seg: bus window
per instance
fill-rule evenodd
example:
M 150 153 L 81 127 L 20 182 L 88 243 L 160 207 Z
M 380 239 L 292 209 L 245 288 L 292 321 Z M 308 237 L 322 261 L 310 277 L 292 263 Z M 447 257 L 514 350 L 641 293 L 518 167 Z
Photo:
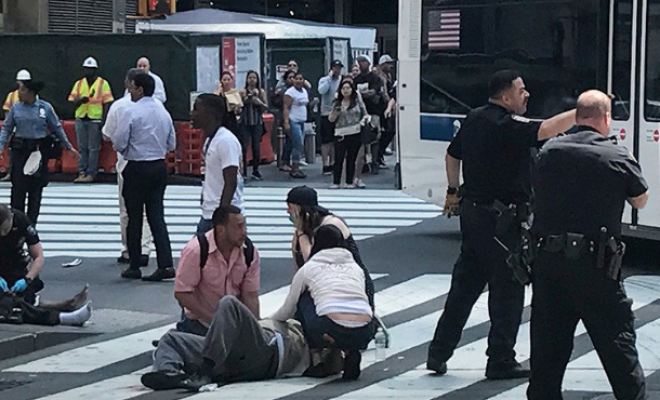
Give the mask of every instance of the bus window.
M 519 70 L 531 94 L 527 116 L 533 118 L 545 118 L 575 106 L 575 98 L 581 91 L 592 88 L 607 89 L 607 53 L 600 50 L 607 47 L 609 2 L 600 0 L 534 0 L 519 2 L 448 0 L 442 1 L 424 0 L 422 36 L 422 49 L 421 76 L 424 83 L 421 92 L 421 111 L 427 113 L 454 113 L 458 110 L 479 107 L 487 101 L 487 83 L 491 75 L 498 70 L 510 68 Z
M 646 40 L 645 101 L 645 117 L 647 121 L 660 121 L 660 60 L 657 55 L 660 53 L 660 0 L 649 0 L 648 4 Z
M 630 117 L 631 92 L 632 46 L 632 0 L 621 0 L 615 2 L 614 19 L 614 28 L 612 82 L 612 93 L 614 96 L 612 110 L 612 118 L 615 120 L 627 121 Z

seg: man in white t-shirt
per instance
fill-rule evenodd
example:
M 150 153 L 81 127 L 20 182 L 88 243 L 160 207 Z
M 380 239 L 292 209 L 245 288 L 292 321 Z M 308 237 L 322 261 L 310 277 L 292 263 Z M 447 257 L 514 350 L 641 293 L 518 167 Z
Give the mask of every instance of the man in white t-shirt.
M 239 208 L 244 214 L 243 196 L 243 179 L 241 175 L 242 149 L 241 144 L 235 135 L 230 131 L 222 126 L 226 105 L 223 97 L 212 94 L 201 94 L 195 101 L 191 115 L 193 126 L 204 131 L 205 140 L 203 148 L 205 171 L 202 193 L 202 216 L 197 228 L 197 233 L 205 233 L 213 228 L 212 217 L 215 210 L 221 206 L 233 205 Z
M 124 180 L 121 173 L 126 166 L 127 162 L 119 152 L 117 152 L 117 163 L 116 165 L 119 196 L 121 237 L 123 248 L 121 253 L 117 260 L 118 263 L 129 264 L 127 244 L 127 236 L 126 232 L 128 224 L 128 216 L 124 200 L 122 194 Z M 123 97 L 115 101 L 111 106 L 106 119 L 106 122 L 102 129 L 104 140 L 110 141 L 116 130 L 118 124 L 127 108 L 133 104 L 129 93 Z M 148 265 L 153 238 L 145 215 L 143 222 L 142 239 L 142 250 L 140 262 L 143 267 Z M 128 71 L 125 80 L 125 86 L 128 87 L 129 83 L 134 80 L 136 75 L 145 73 L 143 69 L 133 68 Z

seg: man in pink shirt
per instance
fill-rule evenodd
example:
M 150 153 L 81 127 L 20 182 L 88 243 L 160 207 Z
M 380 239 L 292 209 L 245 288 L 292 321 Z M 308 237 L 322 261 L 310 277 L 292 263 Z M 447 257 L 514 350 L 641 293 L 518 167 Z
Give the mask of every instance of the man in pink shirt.
M 221 298 L 228 295 L 236 296 L 259 320 L 260 316 L 259 292 L 260 286 L 260 261 L 257 249 L 251 246 L 245 248 L 247 236 L 244 218 L 239 208 L 230 205 L 220 207 L 213 212 L 212 220 L 214 228 L 205 234 L 208 244 L 208 257 L 202 263 L 202 246 L 198 237 L 194 238 L 183 248 L 176 273 L 175 286 L 175 297 L 184 309 L 185 317 L 177 326 L 178 330 L 205 336 Z M 246 253 L 252 248 L 252 262 L 247 266 Z

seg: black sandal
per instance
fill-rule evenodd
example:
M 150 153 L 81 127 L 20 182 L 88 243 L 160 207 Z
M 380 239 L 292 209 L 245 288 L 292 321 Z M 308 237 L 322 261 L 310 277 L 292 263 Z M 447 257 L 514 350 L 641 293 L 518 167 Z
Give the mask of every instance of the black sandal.
M 299 170 L 295 171 L 293 171 L 289 173 L 290 177 L 294 178 L 295 179 L 304 179 L 308 176 L 306 174 Z

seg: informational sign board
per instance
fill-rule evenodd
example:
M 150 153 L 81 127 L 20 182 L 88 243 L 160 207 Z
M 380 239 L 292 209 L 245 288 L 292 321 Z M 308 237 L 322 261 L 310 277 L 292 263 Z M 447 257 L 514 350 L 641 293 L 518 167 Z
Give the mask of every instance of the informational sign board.
M 247 74 L 251 69 L 260 73 L 261 63 L 261 41 L 259 36 L 245 36 L 243 37 L 229 37 L 223 38 L 222 49 L 222 71 L 228 71 L 234 78 L 237 89 L 244 88 Z

